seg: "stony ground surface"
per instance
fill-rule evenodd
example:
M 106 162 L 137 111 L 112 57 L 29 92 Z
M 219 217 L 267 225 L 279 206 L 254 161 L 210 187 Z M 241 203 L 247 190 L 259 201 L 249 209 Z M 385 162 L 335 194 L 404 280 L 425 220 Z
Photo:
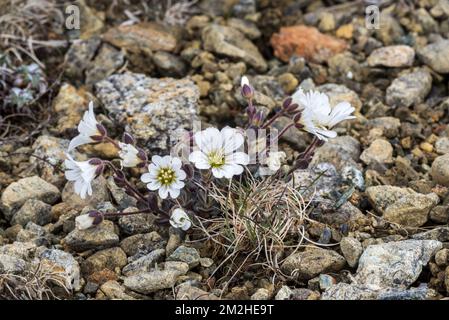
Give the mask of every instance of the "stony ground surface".
M 64 292 L 60 283 L 50 284 L 59 297 L 70 299 L 321 299 L 446 299 L 449 295 L 449 86 L 449 0 L 382 1 L 379 29 L 366 29 L 363 2 L 328 1 L 202 0 L 183 26 L 174 26 L 152 21 L 125 25 L 108 10 L 108 1 L 83 1 L 83 24 L 77 39 L 65 52 L 64 77 L 51 106 L 52 122 L 29 144 L 18 142 L 0 143 L 0 276 L 11 275 L 26 276 L 37 264 L 56 271 L 70 292 Z M 356 109 L 357 119 L 338 128 L 339 136 L 318 150 L 309 169 L 295 172 L 296 180 L 313 181 L 319 175 L 316 197 L 310 215 L 314 221 L 305 225 L 308 237 L 317 243 L 295 252 L 284 250 L 280 270 L 289 277 L 272 278 L 250 268 L 230 281 L 226 287 L 214 284 L 218 276 L 212 273 L 222 261 L 205 242 L 190 242 L 189 237 L 172 228 L 155 226 L 153 215 L 134 215 L 106 221 L 96 228 L 81 231 L 74 228 L 75 217 L 93 208 L 113 211 L 117 209 L 133 210 L 135 202 L 106 178 L 98 178 L 94 183 L 94 197 L 83 200 L 78 197 L 59 169 L 28 154 L 48 159 L 54 164 L 61 164 L 70 139 L 89 101 L 95 100 L 99 117 L 113 137 L 128 129 L 149 152 L 168 152 L 177 129 L 190 128 L 193 118 L 215 125 L 242 125 L 245 106 L 238 88 L 242 74 L 248 75 L 257 90 L 256 103 L 268 112 L 276 109 L 298 86 L 317 89 L 329 95 L 332 104 L 348 100 Z M 304 148 L 310 139 L 308 135 L 291 129 L 280 144 L 290 160 Z M 113 158 L 116 151 L 105 143 L 83 148 L 84 154 Z M 286 119 L 281 118 L 276 125 L 282 126 Z

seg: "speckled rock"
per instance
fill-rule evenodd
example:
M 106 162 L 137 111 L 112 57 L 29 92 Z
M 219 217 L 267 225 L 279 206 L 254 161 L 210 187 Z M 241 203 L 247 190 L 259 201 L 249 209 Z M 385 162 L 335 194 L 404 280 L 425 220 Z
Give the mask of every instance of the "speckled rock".
M 318 164 L 314 166 L 310 169 L 299 169 L 294 172 L 294 180 L 290 183 L 295 183 L 295 187 L 303 188 L 304 190 L 302 195 L 305 197 L 310 196 L 313 194 L 316 199 L 332 198 L 333 194 L 338 186 L 341 179 L 336 169 L 332 164 L 323 162 Z M 309 188 L 312 184 L 314 188 Z
M 51 222 L 52 217 L 51 212 L 51 206 L 39 200 L 33 199 L 28 199 L 24 204 L 14 215 L 11 220 L 11 225 L 18 224 L 24 226 L 30 221 L 35 223 L 41 226 L 45 225 Z
M 404 45 L 393 45 L 379 48 L 374 50 L 367 59 L 368 65 L 371 66 L 399 67 L 403 67 L 410 66 L 413 64 L 415 53 L 414 49 L 408 46 Z
M 125 288 L 116 281 L 114 280 L 109 280 L 100 286 L 99 290 L 108 298 L 112 300 L 134 300 L 135 298 L 129 295 L 125 292 Z
M 95 272 L 101 271 L 107 269 L 114 271 L 118 268 L 118 271 L 127 264 L 127 258 L 125 253 L 122 249 L 118 247 L 101 250 L 90 256 L 81 264 L 82 271 L 84 275 L 89 275 Z
M 334 106 L 341 102 L 348 102 L 358 111 L 362 108 L 362 103 L 356 92 L 352 90 L 341 84 L 328 83 L 315 88 L 319 91 L 328 95 L 330 104 L 332 106 Z
M 124 52 L 108 44 L 104 43 L 100 48 L 95 58 L 91 62 L 88 67 L 85 73 L 86 77 L 85 84 L 90 88 L 97 82 L 104 79 L 112 74 L 125 64 L 125 56 Z
M 153 231 L 154 231 L 154 222 L 156 218 L 153 214 L 136 214 L 120 217 L 118 224 L 122 232 L 127 235 L 131 235 L 143 233 L 147 233 Z M 139 210 L 133 207 L 130 207 L 124 210 L 124 212 L 131 212 Z
M 47 268 L 49 268 L 61 275 L 67 288 L 72 289 L 76 291 L 80 290 L 81 286 L 80 269 L 79 264 L 71 254 L 57 249 L 47 249 L 40 253 L 41 263 Z
M 6 218 L 10 219 L 14 213 L 29 199 L 37 199 L 49 204 L 54 204 L 60 197 L 60 193 L 57 187 L 36 176 L 23 178 L 9 185 L 3 192 L 0 199 L 0 208 L 3 212 Z
M 395 79 L 387 89 L 386 94 L 386 101 L 388 105 L 399 107 L 408 107 L 418 103 L 422 102 L 429 92 L 432 85 L 432 77 L 427 69 L 418 69 L 410 73 L 402 75 Z
M 203 45 L 206 50 L 235 59 L 241 60 L 252 66 L 257 70 L 263 73 L 267 68 L 267 63 L 255 45 L 249 40 L 239 31 L 231 27 L 213 24 L 203 29 L 202 34 Z
M 449 153 L 438 157 L 433 161 L 431 169 L 431 173 L 433 180 L 437 183 L 445 186 L 449 186 Z
M 63 243 L 67 246 L 72 250 L 79 252 L 91 249 L 95 249 L 97 250 L 115 246 L 119 243 L 119 238 L 114 229 L 114 224 L 110 221 L 106 220 L 102 222 L 102 223 L 95 227 L 84 230 L 75 229 L 71 232 L 63 239 Z
M 153 231 L 153 232 L 142 234 L 137 234 L 126 238 L 121 241 L 120 246 L 125 252 L 129 256 L 133 256 L 141 252 L 148 253 L 156 249 L 160 249 L 165 247 L 166 240 L 161 237 L 157 232 Z
M 449 73 L 449 62 L 447 58 L 449 51 L 449 40 L 441 40 L 430 44 L 417 51 L 420 59 L 434 70 L 439 73 Z
M 176 284 L 177 277 L 182 274 L 177 270 L 170 269 L 166 270 L 156 270 L 149 272 L 143 272 L 124 278 L 124 286 L 129 289 L 138 293 L 147 294 L 152 293 L 159 290 L 171 288 Z
M 175 292 L 176 290 L 176 299 L 179 300 L 191 300 L 189 301 L 196 300 L 219 300 L 219 298 L 213 294 L 205 291 L 199 288 L 192 286 L 188 283 L 184 283 L 176 287 Z
M 350 136 L 339 136 L 333 139 L 332 138 L 332 143 L 326 143 L 321 147 L 317 149 L 312 159 L 311 166 L 324 162 L 328 162 L 333 164 L 338 170 L 342 170 L 345 166 L 349 166 L 357 168 L 360 166 L 358 163 L 360 157 L 361 151 L 360 152 L 361 147 L 358 140 Z
M 145 146 L 152 151 L 157 152 L 165 151 L 176 142 L 178 136 L 177 131 L 183 129 L 191 129 L 193 121 L 197 120 L 197 102 L 199 98 L 199 90 L 192 80 L 185 78 L 181 79 L 163 78 L 151 78 L 142 74 L 128 73 L 116 74 L 95 84 L 96 94 L 113 118 L 120 123 L 127 124 L 126 129 L 136 137 L 141 146 Z
M 108 42 L 117 47 L 122 48 L 134 53 L 143 53 L 151 57 L 153 51 L 166 51 L 170 52 L 174 51 L 177 45 L 177 39 L 167 28 L 160 24 L 148 22 L 131 25 L 121 25 L 110 29 L 103 35 L 103 39 Z
M 4 273 L 15 274 L 20 274 L 29 269 L 30 266 L 29 263 L 22 259 L 17 257 L 5 254 L 0 254 L 0 274 L 6 274 Z
M 361 242 L 356 239 L 352 237 L 344 237 L 340 242 L 340 248 L 349 266 L 353 267 L 357 266 L 358 262 L 359 259 L 363 251 L 363 248 Z
M 320 248 L 312 248 L 302 252 L 301 252 L 288 256 L 281 265 L 281 270 L 285 273 L 297 279 L 308 280 L 322 273 L 331 272 L 338 272 L 345 266 L 346 260 L 340 255 L 334 251 Z
M 437 153 L 440 154 L 444 154 L 449 153 L 449 138 L 447 137 L 439 137 L 435 143 L 435 148 Z
M 165 256 L 165 249 L 156 249 L 132 262 L 126 265 L 123 269 L 123 274 L 127 276 L 143 272 L 151 271 L 149 270 L 154 267 L 156 263 L 162 262 L 162 261 Z
M 383 139 L 377 139 L 372 142 L 370 146 L 362 152 L 360 158 L 364 163 L 368 165 L 375 164 L 391 164 L 393 161 L 393 148 L 389 142 Z
M 382 213 L 384 218 L 388 221 L 411 227 L 417 227 L 421 226 L 427 222 L 430 210 L 439 203 L 439 198 L 435 193 L 425 194 L 416 193 L 412 188 L 402 188 L 394 186 L 382 185 L 384 186 L 377 186 L 369 187 L 366 191 L 368 198 L 378 212 Z
M 186 262 L 189 266 L 189 268 L 193 268 L 199 265 L 200 260 L 200 256 L 198 252 L 195 248 L 183 246 L 179 246 L 167 259 L 167 261 L 179 261 Z

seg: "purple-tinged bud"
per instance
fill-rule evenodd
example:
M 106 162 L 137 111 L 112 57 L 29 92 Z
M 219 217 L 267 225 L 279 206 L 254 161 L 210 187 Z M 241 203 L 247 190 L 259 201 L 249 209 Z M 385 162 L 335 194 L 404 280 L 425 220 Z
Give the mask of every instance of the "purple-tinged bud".
M 282 106 L 284 109 L 288 109 L 292 102 L 292 98 L 290 97 L 289 97 L 285 99 L 282 105 Z
M 93 158 L 88 160 L 90 162 L 87 162 L 91 165 L 98 166 L 104 163 L 103 162 L 101 159 L 97 158 Z
M 94 219 L 93 221 L 93 225 L 99 225 L 104 219 L 104 214 L 97 210 L 92 210 L 87 213 L 88 216 Z
M 293 122 L 295 123 L 299 123 L 300 119 L 301 121 L 302 114 L 303 113 L 300 112 L 296 113 L 293 117 Z
M 143 149 L 139 148 L 136 149 L 138 150 L 137 157 L 145 163 L 149 160 L 148 159 L 146 152 Z
M 97 123 L 96 125 L 97 129 L 102 137 L 108 136 L 107 135 L 107 131 L 105 127 L 101 124 Z
M 96 142 L 100 142 L 104 140 L 104 136 L 100 135 L 94 135 L 89 137 Z
M 135 140 L 133 136 L 130 134 L 126 132 L 124 132 L 122 139 L 124 143 L 133 145 L 135 144 Z
M 98 176 L 102 174 L 105 168 L 105 166 L 102 162 L 102 164 L 98 165 L 95 171 L 95 175 Z
M 326 141 L 324 140 L 319 139 L 316 143 L 316 146 L 319 147 L 323 146 L 324 145 Z
M 299 129 L 303 129 L 304 127 L 304 125 L 299 123 L 295 123 L 295 128 Z
M 254 95 L 254 88 L 253 90 L 252 86 L 244 84 L 241 91 L 242 96 L 246 98 L 247 99 L 252 99 Z
M 298 104 L 294 103 L 290 105 L 289 105 L 287 109 L 286 108 L 287 112 L 293 112 L 297 110 L 299 106 Z
M 257 112 L 253 118 L 253 124 L 256 126 L 258 126 L 262 125 L 264 118 L 265 118 L 263 113 L 264 112 L 260 111 L 258 112 Z

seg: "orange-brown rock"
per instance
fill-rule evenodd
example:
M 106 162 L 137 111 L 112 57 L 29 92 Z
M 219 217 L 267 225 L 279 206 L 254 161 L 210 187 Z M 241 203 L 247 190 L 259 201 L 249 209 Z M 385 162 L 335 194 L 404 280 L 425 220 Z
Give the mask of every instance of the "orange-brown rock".
M 324 62 L 334 55 L 347 49 L 347 43 L 340 39 L 320 33 L 316 28 L 302 25 L 296 25 L 298 26 L 285 27 L 281 28 L 279 33 L 276 33 L 272 35 L 270 42 L 274 50 L 275 56 L 284 61 L 287 62 L 292 55 L 296 55 L 304 58 L 309 61 L 320 63 Z
M 127 50 L 134 53 L 142 53 L 151 55 L 153 51 L 166 51 L 170 52 L 174 51 L 177 45 L 177 39 L 166 27 L 156 23 L 141 23 L 133 25 L 124 25 L 109 29 L 103 36 L 103 39 L 113 45 Z

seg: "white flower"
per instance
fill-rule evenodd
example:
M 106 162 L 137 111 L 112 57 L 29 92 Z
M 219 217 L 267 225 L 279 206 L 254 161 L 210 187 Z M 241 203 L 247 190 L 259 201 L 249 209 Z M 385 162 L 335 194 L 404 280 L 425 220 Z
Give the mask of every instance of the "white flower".
M 102 133 L 98 129 L 97 125 L 98 125 L 93 109 L 93 102 L 89 102 L 89 110 L 84 113 L 83 118 L 78 125 L 78 129 L 79 135 L 73 138 L 70 142 L 69 146 L 68 151 L 70 151 L 79 146 L 85 144 L 96 142 L 92 137 L 101 137 Z
M 134 167 L 143 161 L 138 157 L 138 155 L 139 151 L 131 144 L 127 144 L 125 143 L 119 142 L 120 152 L 119 150 L 119 155 L 121 159 L 121 163 L 123 167 Z
M 286 157 L 286 155 L 284 152 L 280 151 L 281 152 L 270 152 L 266 160 L 266 163 L 268 167 L 270 170 L 275 172 L 279 170 L 282 164 Z
M 171 225 L 175 228 L 180 228 L 185 231 L 189 229 L 191 226 L 191 221 L 189 217 L 184 210 L 180 209 L 181 208 L 176 208 L 172 213 L 172 214 L 169 221 Z
M 95 217 L 93 217 L 88 214 L 82 214 L 84 215 L 77 216 L 75 219 L 76 228 L 80 230 L 84 230 L 89 228 L 93 226 L 94 224 Z
M 65 172 L 65 177 L 70 181 L 74 181 L 74 187 L 75 193 L 79 195 L 83 199 L 87 196 L 85 194 L 92 195 L 92 188 L 91 183 L 95 177 L 98 166 L 99 165 L 91 164 L 91 160 L 85 161 L 75 161 L 71 156 L 67 154 L 68 159 L 65 160 L 65 165 L 67 169 Z
M 250 85 L 249 82 L 248 78 L 246 76 L 242 76 L 241 81 L 241 87 L 245 87 L 243 86 L 245 85 L 249 86 Z
M 321 140 L 327 141 L 330 138 L 334 138 L 337 136 L 337 132 L 331 130 L 335 125 L 342 121 L 356 118 L 350 114 L 356 110 L 347 102 L 342 102 L 331 108 L 328 97 L 326 94 L 315 91 L 312 91 L 305 93 L 300 88 L 292 97 L 293 103 L 297 103 L 302 110 L 302 115 L 299 123 L 304 126 L 304 130 L 313 134 Z
M 244 171 L 242 165 L 247 165 L 249 161 L 249 158 L 247 154 L 243 152 L 234 152 L 243 145 L 244 141 L 243 135 L 235 129 L 227 127 L 220 131 L 215 128 L 208 128 L 195 134 L 194 137 L 196 143 L 200 150 L 192 152 L 189 156 L 189 161 L 195 163 L 195 167 L 199 169 L 211 169 L 213 174 L 216 178 L 220 178 L 224 177 L 230 179 L 232 176 L 241 174 Z
M 167 156 L 161 157 L 156 155 L 152 157 L 152 163 L 148 166 L 149 172 L 142 175 L 141 180 L 145 183 L 147 183 L 147 188 L 153 191 L 158 190 L 159 195 L 162 199 L 166 199 L 169 194 L 172 199 L 178 198 L 180 191 L 185 185 L 183 181 L 186 177 L 186 173 L 181 169 L 182 163 L 180 159 L 175 157 Z

